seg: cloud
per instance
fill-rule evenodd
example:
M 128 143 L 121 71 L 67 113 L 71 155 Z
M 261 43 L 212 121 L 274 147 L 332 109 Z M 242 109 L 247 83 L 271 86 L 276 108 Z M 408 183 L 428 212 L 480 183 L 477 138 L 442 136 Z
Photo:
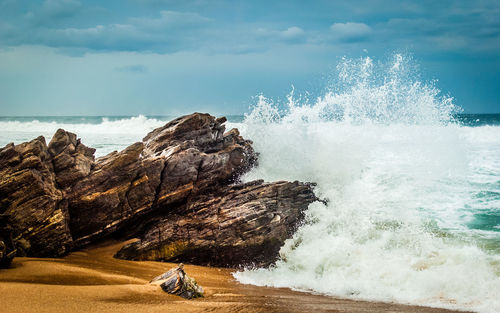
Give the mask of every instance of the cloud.
M 67 19 L 75 16 L 80 11 L 82 6 L 80 2 L 76 0 L 45 0 L 40 7 L 36 8 L 36 10 L 28 11 L 25 15 L 24 13 L 24 18 L 30 23 L 36 25 L 43 25 L 48 26 L 52 25 L 57 24 L 57 22 L 63 19 Z
M 280 34 L 283 39 L 287 41 L 296 42 L 303 42 L 305 39 L 305 34 L 304 30 L 298 27 L 294 26 L 290 27 L 286 30 L 281 32 Z
M 237 9 L 229 5 L 230 0 L 188 0 L 184 1 L 166 0 L 133 0 L 116 2 L 65 0 L 0 0 L 0 46 L 38 45 L 53 47 L 70 55 L 80 55 L 86 51 L 116 51 L 151 52 L 163 54 L 184 51 L 197 51 L 205 53 L 260 53 L 283 45 L 308 46 L 312 49 L 345 49 L 368 48 L 372 51 L 401 48 L 416 47 L 417 51 L 487 51 L 495 55 L 500 45 L 500 8 L 498 1 L 488 0 L 465 2 L 456 1 L 448 5 L 437 2 L 423 4 L 405 1 L 386 0 L 387 5 L 364 0 L 362 6 L 341 2 L 322 2 L 311 6 L 301 1 L 271 4 L 272 9 L 253 3 L 241 2 Z M 306 8 L 312 10 L 308 15 L 301 14 Z M 327 21 L 337 21 L 333 25 Z
M 12 43 L 19 39 L 19 33 L 16 27 L 11 24 L 0 20 L 0 47 L 2 47 L 2 40 L 6 43 Z
M 161 11 L 158 17 L 150 17 L 130 18 L 124 23 L 120 23 L 97 25 L 90 27 L 79 27 L 53 28 L 42 26 L 33 28 L 26 32 L 26 36 L 19 36 L 17 44 L 38 44 L 70 51 L 74 48 L 84 48 L 101 51 L 153 51 L 163 53 L 194 49 L 199 46 L 199 40 L 195 39 L 194 33 L 199 33 L 211 20 L 196 13 L 188 13 L 169 11 Z M 0 34 L 7 31 L 7 26 L 0 26 Z M 56 10 L 57 6 L 53 6 L 54 12 L 63 12 Z M 4 41 L 7 36 L 3 36 Z
M 361 23 L 348 22 L 346 23 L 335 23 L 330 26 L 330 30 L 332 31 L 334 37 L 338 40 L 344 42 L 352 42 L 363 41 L 367 39 L 372 33 L 372 29 L 368 25 Z
M 4 1 L 0 1 L 0 7 L 5 8 L 3 7 L 8 7 L 14 5 L 16 2 L 16 0 L 2 0 Z
M 123 66 L 115 68 L 116 71 L 121 72 L 141 73 L 145 73 L 149 71 L 148 70 L 147 67 L 141 64 L 137 64 L 133 65 Z
M 414 18 L 410 19 L 406 18 L 391 18 L 383 25 L 386 29 L 390 30 L 393 35 L 403 35 L 407 37 L 412 36 L 433 36 L 438 34 L 442 34 L 447 31 L 446 24 L 432 19 L 424 18 Z
M 448 36 L 434 36 L 436 37 L 432 37 L 432 41 L 434 41 L 435 45 L 441 49 L 442 50 L 454 51 L 459 50 L 467 46 L 468 43 L 466 38 L 459 36 L 450 37 Z
M 0 21 L 0 36 L 6 36 L 11 34 L 15 29 L 12 25 L 6 22 Z
M 306 35 L 305 31 L 301 28 L 296 26 L 292 26 L 283 31 L 275 30 L 271 30 L 263 28 L 258 28 L 256 34 L 258 39 L 262 39 L 270 41 L 278 42 L 293 43 L 302 43 L 306 41 Z
M 99 25 L 89 28 L 77 28 L 53 29 L 43 30 L 34 35 L 33 39 L 34 43 L 40 43 L 51 47 L 66 48 L 87 48 L 95 50 L 129 50 L 133 51 L 141 46 L 146 46 L 148 38 L 147 34 L 143 34 L 132 25 L 120 24 L 113 24 L 111 25 Z
M 436 18 L 427 17 L 410 19 L 394 18 L 390 19 L 385 23 L 378 24 L 378 32 L 383 34 L 384 37 L 391 38 L 392 41 L 401 43 L 406 41 L 419 42 L 420 46 L 436 48 L 442 51 L 494 51 L 500 49 L 500 24 L 497 20 L 491 19 L 487 19 L 490 13 L 485 11 L 469 12 L 454 9 L 453 18 L 444 19 L 444 17 Z
M 70 17 L 74 15 L 81 7 L 81 3 L 76 0 L 45 0 L 42 6 L 41 10 L 44 15 L 48 17 Z
M 196 27 L 204 24 L 209 22 L 211 19 L 204 17 L 197 13 L 184 12 L 168 11 L 160 11 L 160 18 L 132 18 L 131 21 L 137 27 L 142 29 L 146 31 L 161 31 L 167 29 L 185 29 L 188 27 Z
M 185 0 L 181 1 L 175 0 L 133 0 L 137 3 L 145 6 L 158 7 L 163 7 L 167 6 L 170 7 L 178 5 L 181 3 L 185 6 L 188 5 L 193 5 L 197 6 L 202 5 L 209 5 L 209 6 L 222 1 L 218 0 Z

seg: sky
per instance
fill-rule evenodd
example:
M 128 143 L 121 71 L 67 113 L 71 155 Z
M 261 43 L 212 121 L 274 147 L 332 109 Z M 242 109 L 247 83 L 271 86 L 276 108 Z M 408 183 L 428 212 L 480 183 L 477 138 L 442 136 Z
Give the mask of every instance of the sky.
M 0 116 L 39 115 L 173 115 L 201 111 L 217 114 L 239 114 L 247 112 L 259 93 L 274 99 L 284 99 L 293 86 L 298 93 L 321 94 L 341 57 L 356 58 L 369 56 L 375 60 L 385 60 L 398 51 L 408 54 L 418 63 L 423 81 L 434 81 L 444 95 L 450 95 L 466 113 L 500 113 L 500 0 L 429 1 L 378 0 L 352 1 L 327 1 L 157 0 L 86 1 L 82 0 L 0 0 Z

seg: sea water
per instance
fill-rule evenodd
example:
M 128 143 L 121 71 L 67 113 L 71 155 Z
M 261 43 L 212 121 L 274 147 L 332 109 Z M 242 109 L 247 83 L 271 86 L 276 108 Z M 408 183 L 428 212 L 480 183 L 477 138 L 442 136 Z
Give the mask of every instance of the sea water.
M 259 166 L 245 176 L 245 180 L 263 178 L 268 181 L 281 180 L 299 180 L 317 183 L 316 194 L 329 202 L 311 204 L 306 212 L 306 220 L 280 250 L 280 260 L 270 269 L 249 269 L 233 274 L 242 283 L 290 288 L 349 298 L 403 303 L 488 312 L 500 312 L 500 115 L 456 115 L 461 110 L 454 105 L 452 98 L 441 95 L 434 83 L 422 83 L 411 60 L 396 54 L 387 63 L 377 63 L 369 58 L 355 60 L 345 59 L 338 66 L 338 77 L 330 89 L 312 101 L 291 95 L 285 108 L 262 96 L 240 126 L 244 136 L 253 140 L 255 149 L 260 153 Z
M 461 114 L 450 97 L 442 96 L 434 83 L 422 82 L 411 59 L 396 54 L 388 62 L 377 62 L 369 58 L 342 60 L 324 92 L 312 100 L 291 93 L 284 104 L 259 95 L 255 106 L 244 116 L 229 116 L 228 127 L 237 127 L 245 138 L 252 139 L 254 148 L 260 153 L 258 166 L 244 176 L 243 180 L 299 180 L 317 183 L 316 194 L 328 203 L 312 203 L 306 212 L 306 219 L 282 248 L 276 265 L 268 269 L 251 268 L 233 274 L 242 283 L 280 287 L 349 298 L 403 303 L 488 312 L 500 312 L 500 114 Z M 141 140 L 145 134 L 173 118 L 168 116 L 62 117 L 26 117 L 0 117 L 0 146 L 27 141 L 42 135 L 49 140 L 59 127 L 78 134 L 84 144 L 95 148 L 98 157 Z

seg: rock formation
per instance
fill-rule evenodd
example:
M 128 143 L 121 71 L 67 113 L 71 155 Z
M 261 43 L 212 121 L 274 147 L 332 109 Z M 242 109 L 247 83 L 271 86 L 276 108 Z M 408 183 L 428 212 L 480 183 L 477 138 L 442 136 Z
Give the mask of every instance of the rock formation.
M 69 201 L 70 226 L 76 246 L 81 246 L 95 239 L 116 231 L 126 225 L 136 224 L 137 218 L 155 211 L 164 214 L 186 201 L 187 197 L 194 193 L 200 193 L 208 187 L 214 188 L 234 181 L 239 174 L 249 169 L 256 160 L 255 154 L 248 141 L 244 140 L 233 131 L 224 136 L 224 119 L 217 119 L 207 114 L 192 114 L 172 121 L 148 134 L 143 141 L 134 144 L 120 152 L 112 153 L 97 160 L 87 177 L 76 182 L 68 196 Z
M 296 182 L 292 183 L 288 182 L 264 183 L 260 180 L 250 183 L 224 187 L 213 193 L 192 196 L 184 206 L 150 224 L 140 240 L 123 247 L 116 255 L 119 258 L 138 260 L 162 260 L 172 262 L 182 261 L 199 264 L 223 266 L 236 266 L 240 264 L 268 265 L 275 259 L 267 257 L 271 255 L 276 256 L 283 242 L 291 236 L 302 217 L 302 213 L 315 198 L 309 185 Z
M 160 285 L 163 291 L 172 294 L 180 296 L 186 299 L 190 299 L 202 297 L 204 292 L 202 287 L 197 284 L 196 280 L 188 276 L 185 272 L 182 263 L 177 267 L 173 268 L 165 273 L 154 278 L 150 283 L 153 284 Z
M 12 227 L 10 224 L 8 216 L 3 213 L 0 217 L 0 225 L 2 225 L 0 228 L 0 268 L 8 268 L 17 252 L 12 236 Z
M 235 265 L 243 263 L 269 264 L 276 258 L 279 247 L 290 235 L 308 204 L 316 200 L 309 184 L 283 182 L 238 184 L 238 177 L 255 165 L 257 158 L 250 141 L 243 139 L 235 128 L 225 133 L 224 118 L 217 119 L 207 114 L 194 113 L 174 120 L 148 134 L 144 139 L 119 152 L 115 152 L 94 160 L 94 150 L 82 144 L 75 134 L 59 129 L 47 146 L 43 137 L 19 145 L 9 144 L 0 150 L 0 214 L 7 215 L 12 226 L 12 234 L 21 255 L 38 256 L 60 256 L 73 249 L 81 247 L 111 235 L 120 238 L 140 237 L 139 241 L 122 249 L 117 255 L 122 258 L 135 259 L 187 261 L 200 264 Z
M 9 144 L 0 150 L 0 214 L 4 214 L 9 217 L 13 236 L 21 239 L 18 243 L 18 255 L 28 255 L 44 257 L 53 256 L 60 256 L 72 249 L 72 239 L 68 224 L 68 214 L 67 203 L 63 198 L 63 192 L 57 187 L 55 174 L 51 155 L 48 150 L 44 137 L 39 137 L 31 141 L 17 145 Z

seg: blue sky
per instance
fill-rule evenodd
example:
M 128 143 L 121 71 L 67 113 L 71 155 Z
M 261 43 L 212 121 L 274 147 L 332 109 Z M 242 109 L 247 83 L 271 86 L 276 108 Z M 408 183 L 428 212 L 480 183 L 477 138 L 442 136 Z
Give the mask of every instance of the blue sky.
M 42 1 L 0 0 L 0 115 L 162 115 L 206 111 L 216 114 L 237 114 L 246 112 L 259 93 L 277 99 L 284 98 L 293 84 L 298 92 L 321 93 L 341 57 L 372 57 L 376 60 L 384 60 L 396 51 L 410 53 L 419 64 L 424 80 L 437 79 L 437 86 L 467 112 L 500 112 L 500 2 L 496 0 L 472 1 L 329 1 L 132 0 L 112 1 L 46 0 Z

